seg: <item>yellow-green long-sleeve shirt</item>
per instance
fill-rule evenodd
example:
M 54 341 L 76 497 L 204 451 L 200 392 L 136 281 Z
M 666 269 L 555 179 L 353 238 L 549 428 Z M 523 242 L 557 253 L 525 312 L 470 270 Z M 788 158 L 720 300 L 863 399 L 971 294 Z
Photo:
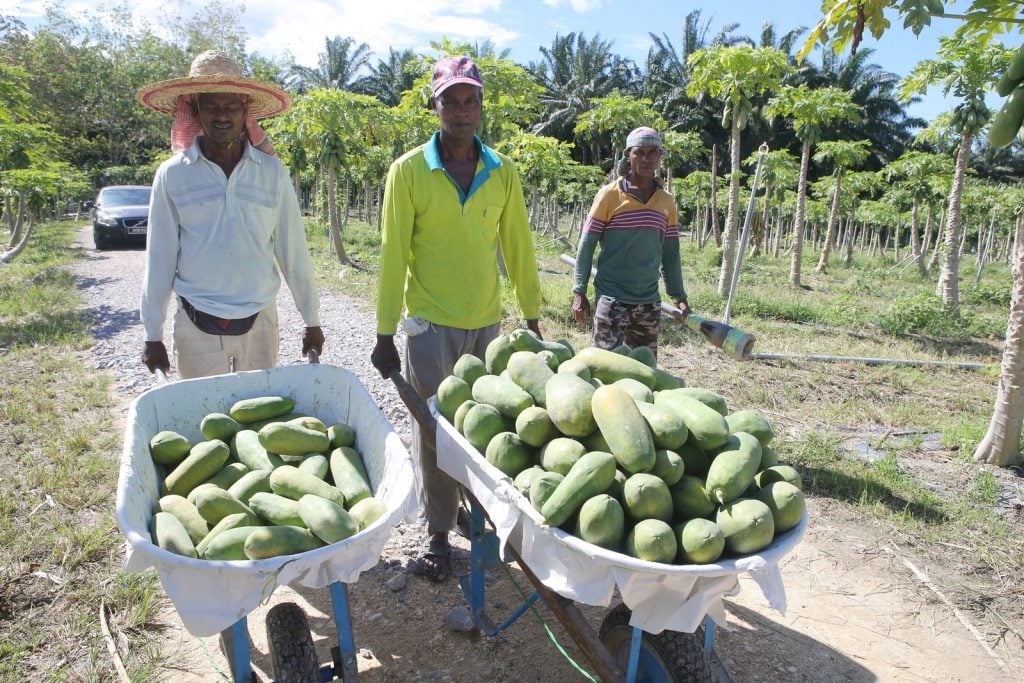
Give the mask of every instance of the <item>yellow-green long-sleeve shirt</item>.
M 541 297 L 533 243 L 520 180 L 510 159 L 477 141 L 481 155 L 469 193 L 464 193 L 445 170 L 438 156 L 436 132 L 429 142 L 410 151 L 392 163 L 387 177 L 383 203 L 381 258 L 377 313 L 377 333 L 395 335 L 404 303 L 409 316 L 460 329 L 479 329 L 501 321 L 501 286 L 496 258 L 499 243 L 510 281 L 524 319 L 539 318 Z

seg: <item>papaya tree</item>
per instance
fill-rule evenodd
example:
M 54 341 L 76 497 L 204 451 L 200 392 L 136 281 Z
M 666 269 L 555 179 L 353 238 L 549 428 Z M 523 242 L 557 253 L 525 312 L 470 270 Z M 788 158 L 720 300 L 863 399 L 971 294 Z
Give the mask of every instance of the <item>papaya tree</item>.
M 901 85 L 902 96 L 909 101 L 910 97 L 925 93 L 931 86 L 940 85 L 945 95 L 953 94 L 960 102 L 953 113 L 953 125 L 960 134 L 946 216 L 945 236 L 946 248 L 940 273 L 938 286 L 944 309 L 955 317 L 959 317 L 959 251 L 961 204 L 972 142 L 990 118 L 990 113 L 984 102 L 985 93 L 990 90 L 1008 64 L 1013 53 L 997 42 L 989 42 L 983 37 L 969 38 L 940 38 L 937 59 L 925 60 L 917 64 Z
M 768 251 L 767 242 L 770 235 L 771 215 L 773 204 L 780 204 L 784 196 L 785 187 L 796 180 L 798 169 L 797 160 L 787 149 L 770 150 L 763 156 L 761 180 L 764 190 L 764 202 L 762 218 L 751 231 L 751 257 L 756 256 L 761 250 Z M 760 156 L 760 152 L 754 152 L 743 162 L 746 166 L 755 170 Z
M 912 199 L 911 240 L 910 241 L 912 257 L 919 273 L 925 278 L 929 274 L 924 258 L 920 226 L 920 211 L 922 204 L 927 202 L 933 190 L 933 177 L 941 173 L 948 173 L 949 167 L 946 157 L 933 153 L 917 151 L 909 151 L 886 167 L 883 172 L 887 180 L 897 183 L 908 191 Z
M 885 12 L 895 13 L 902 26 L 919 35 L 935 18 L 959 22 L 955 36 L 963 38 L 979 37 L 986 40 L 998 35 L 1011 32 L 1024 32 L 1024 18 L 1021 14 L 1019 0 L 970 0 L 966 3 L 958 3 L 954 0 L 833 0 L 824 0 L 821 4 L 822 19 L 811 30 L 797 55 L 798 60 L 804 60 L 817 44 L 831 45 L 836 53 L 843 52 L 848 45 L 855 54 L 866 28 L 876 40 L 892 25 Z
M 649 126 L 662 132 L 668 128 L 668 123 L 652 109 L 652 100 L 622 94 L 617 89 L 607 96 L 595 98 L 591 104 L 591 108 L 578 117 L 573 132 L 577 139 L 590 145 L 593 152 L 594 164 L 602 162 L 600 140 L 610 139 L 613 147 L 609 150 L 612 170 L 618 161 L 628 133 L 638 126 Z
M 791 121 L 795 133 L 801 144 L 800 168 L 798 178 L 796 214 L 794 221 L 789 281 L 791 286 L 800 288 L 803 238 L 806 210 L 808 176 L 812 147 L 819 142 L 826 127 L 836 123 L 860 120 L 859 108 L 853 103 L 850 93 L 834 87 L 814 89 L 802 85 L 782 88 L 769 102 L 764 113 L 771 118 L 784 118 Z
M 298 120 L 296 131 L 297 136 L 326 177 L 326 184 L 329 230 L 332 247 L 340 263 L 353 266 L 346 253 L 342 239 L 344 225 L 337 199 L 337 188 L 340 174 L 344 175 L 347 196 L 353 170 L 357 168 L 367 149 L 378 143 L 382 136 L 380 122 L 386 119 L 384 106 L 377 98 L 334 89 L 315 89 L 296 101 L 294 118 Z M 389 149 L 391 144 L 385 140 L 385 144 Z
M 526 132 L 521 132 L 517 135 L 509 138 L 498 145 L 498 149 L 511 157 L 522 179 L 524 188 L 529 194 L 530 223 L 536 229 L 539 210 L 542 203 L 542 198 L 557 198 L 557 189 L 563 178 L 571 175 L 571 167 L 577 163 L 571 157 L 572 144 L 560 141 L 553 137 L 541 136 Z M 571 248 L 571 242 L 558 231 L 556 225 L 550 225 L 546 231 L 553 232 L 555 237 Z
M 815 270 L 819 273 L 824 272 L 827 268 L 831 251 L 835 243 L 840 210 L 843 177 L 846 170 L 861 165 L 870 155 L 870 142 L 866 140 L 858 141 L 827 141 L 819 143 L 814 159 L 817 163 L 831 162 L 833 169 L 833 185 L 831 193 L 832 199 L 825 238 L 818 263 Z
M 726 297 L 731 286 L 738 235 L 738 226 L 740 210 L 741 146 L 741 131 L 745 128 L 753 113 L 753 99 L 777 88 L 784 77 L 792 71 L 786 53 L 773 47 L 755 48 L 747 45 L 729 46 L 718 45 L 707 49 L 696 51 L 688 57 L 687 63 L 691 70 L 691 77 L 686 92 L 693 98 L 704 93 L 723 102 L 721 121 L 723 128 L 730 130 L 731 178 L 725 230 L 723 237 L 723 256 L 718 287 L 719 296 Z

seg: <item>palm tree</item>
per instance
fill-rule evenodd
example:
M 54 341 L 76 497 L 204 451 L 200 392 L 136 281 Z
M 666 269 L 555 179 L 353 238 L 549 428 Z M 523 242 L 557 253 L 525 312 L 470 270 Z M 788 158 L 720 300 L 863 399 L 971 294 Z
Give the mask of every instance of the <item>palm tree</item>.
M 703 128 L 716 118 L 710 101 L 699 102 L 685 92 L 690 76 L 690 69 L 687 63 L 690 56 L 699 50 L 716 45 L 734 45 L 746 39 L 730 35 L 740 26 L 737 22 L 724 25 L 717 34 L 709 39 L 711 19 L 701 23 L 702 10 L 693 10 L 684 17 L 680 47 L 678 52 L 666 33 L 659 36 L 649 32 L 653 46 L 648 50 L 643 88 L 644 95 L 653 101 L 655 109 L 678 130 L 690 130 Z
M 557 34 L 551 46 L 539 48 L 544 59 L 539 63 L 530 63 L 527 69 L 537 77 L 544 91 L 540 98 L 543 109 L 542 119 L 533 127 L 532 132 L 569 142 L 574 140 L 574 129 L 580 116 L 591 109 L 594 99 L 609 96 L 616 88 L 625 90 L 633 78 L 636 70 L 632 63 L 611 52 L 612 43 L 601 39 L 599 35 L 588 41 L 584 35 L 573 33 L 563 36 Z M 585 159 L 578 159 L 585 163 L 595 163 L 598 159 Z M 584 148 L 581 153 L 585 158 L 590 150 Z
M 803 235 L 806 217 L 807 185 L 812 146 L 820 140 L 825 128 L 835 123 L 853 121 L 859 117 L 859 107 L 853 103 L 850 94 L 840 89 L 829 87 L 814 89 L 803 85 L 796 87 L 785 87 L 771 99 L 765 113 L 771 117 L 783 117 L 791 120 L 797 137 L 802 142 L 796 213 L 794 223 L 790 274 L 789 281 L 793 287 L 800 287 Z
M 871 170 L 880 170 L 884 164 L 897 158 L 908 148 L 912 140 L 912 130 L 927 125 L 922 119 L 908 116 L 899 94 L 899 76 L 885 70 L 879 65 L 869 61 L 874 50 L 863 49 L 845 59 L 826 48 L 823 53 L 821 66 L 808 65 L 800 70 L 800 82 L 812 88 L 831 86 L 848 92 L 852 101 L 860 108 L 861 115 L 859 121 L 849 121 L 835 131 L 832 139 L 868 139 L 874 155 L 870 165 Z M 906 100 L 907 104 L 917 100 Z
M 922 94 L 932 85 L 942 84 L 945 95 L 952 93 L 962 100 L 954 114 L 954 124 L 961 134 L 949 200 L 945 234 L 946 248 L 937 288 L 941 295 L 944 308 L 952 315 L 959 317 L 959 284 L 958 280 L 961 203 L 972 141 L 988 120 L 990 114 L 984 104 L 984 96 L 1008 64 L 1014 51 L 1005 49 L 999 42 L 986 43 L 982 38 L 940 37 L 937 59 L 919 62 L 901 85 L 904 97 Z
M 419 73 L 419 65 L 416 53 L 409 49 L 401 51 L 390 48 L 387 60 L 379 60 L 376 67 L 370 67 L 370 74 L 359 78 L 353 85 L 352 89 L 356 92 L 375 96 L 387 106 L 396 106 L 401 102 L 402 93 L 412 88 Z
M 355 42 L 353 38 L 336 36 L 332 38 L 325 38 L 325 51 L 319 54 L 317 69 L 296 64 L 292 64 L 288 88 L 297 93 L 305 93 L 314 88 L 321 88 L 351 90 L 361 69 L 368 66 L 372 53 L 366 43 L 361 43 L 353 48 Z
M 819 163 L 830 159 L 834 168 L 833 176 L 834 184 L 832 191 L 832 202 L 829 214 L 825 242 L 822 249 L 819 261 L 816 267 L 816 272 L 820 273 L 826 270 L 831 250 L 835 244 L 843 176 L 846 170 L 862 163 L 868 157 L 870 141 L 860 140 L 855 142 L 845 141 L 826 141 L 818 144 L 814 160 Z

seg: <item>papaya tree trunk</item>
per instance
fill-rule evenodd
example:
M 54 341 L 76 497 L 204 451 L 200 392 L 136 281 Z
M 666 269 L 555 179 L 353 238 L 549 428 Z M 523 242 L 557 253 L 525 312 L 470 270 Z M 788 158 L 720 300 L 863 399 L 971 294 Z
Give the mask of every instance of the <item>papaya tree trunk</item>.
M 811 146 L 809 142 L 804 142 L 802 148 L 797 197 L 796 215 L 793 228 L 793 235 L 791 265 L 789 280 L 790 285 L 794 287 L 800 287 L 801 281 L 801 263 L 803 236 L 806 211 L 807 181 Z
M 825 237 L 819 260 L 815 270 L 817 273 L 826 272 L 831 251 L 836 240 L 836 233 L 838 221 L 839 205 L 841 192 L 842 174 L 840 170 L 837 169 L 835 183 L 833 190 L 833 200 L 831 204 L 830 209 Z
M 1022 425 L 1024 421 L 1024 251 L 1020 237 L 1020 228 L 1018 224 L 1016 257 L 1013 266 L 1013 285 L 1009 315 L 1001 366 L 1000 378 L 993 413 L 987 433 L 976 449 L 973 456 L 974 461 L 1004 467 L 1024 463 L 1019 447 Z
M 958 151 L 949 201 L 946 229 L 946 248 L 939 280 L 938 289 L 945 309 L 955 317 L 959 317 L 959 290 L 958 273 L 960 257 L 960 236 L 961 203 L 972 137 L 969 132 L 964 132 Z
M 717 173 L 718 169 L 717 158 L 717 145 L 712 145 L 710 204 L 709 210 L 711 219 L 711 232 L 718 247 L 722 247 L 722 238 L 719 225 L 719 217 L 717 205 Z
M 738 236 L 741 160 L 741 138 L 737 112 L 733 112 L 732 119 L 730 152 L 731 164 L 728 205 L 725 228 L 723 236 L 723 254 L 717 291 L 719 296 L 723 298 L 728 296 L 732 281 Z
M 912 214 L 911 237 L 911 254 L 919 273 L 923 277 L 927 277 L 927 271 L 925 262 L 923 256 L 923 252 L 919 235 L 919 225 L 920 201 L 916 196 L 913 201 Z
M 329 167 L 327 176 L 328 212 L 330 224 L 330 237 L 333 248 L 340 263 L 346 265 L 350 265 L 342 240 L 342 226 L 338 214 L 337 198 L 336 194 L 337 172 L 334 167 Z

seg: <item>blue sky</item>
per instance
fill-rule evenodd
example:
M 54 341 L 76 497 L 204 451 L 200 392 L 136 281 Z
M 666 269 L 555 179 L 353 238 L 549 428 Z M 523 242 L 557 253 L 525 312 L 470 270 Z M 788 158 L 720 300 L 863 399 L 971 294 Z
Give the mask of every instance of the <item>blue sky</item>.
M 713 2 L 680 2 L 676 0 L 482 0 L 461 5 L 439 0 L 380 0 L 370 3 L 354 0 L 246 0 L 242 22 L 249 34 L 248 50 L 270 56 L 292 55 L 298 63 L 314 66 L 327 36 L 347 36 L 368 44 L 375 54 L 374 59 L 385 56 L 389 47 L 429 52 L 430 43 L 443 37 L 474 42 L 490 39 L 499 48 L 510 48 L 512 58 L 523 64 L 540 59 L 539 46 L 550 46 L 555 36 L 577 31 L 592 39 L 596 34 L 612 42 L 615 52 L 641 62 L 651 43 L 649 34 L 666 35 L 678 49 L 685 14 L 700 9 L 703 21 L 710 20 L 710 35 L 714 35 L 723 24 L 739 23 L 738 34 L 757 36 L 765 19 L 772 21 L 781 32 L 800 26 L 812 27 L 820 17 L 820 0 L 794 0 L 774 3 L 745 0 L 717 0 Z M 917 62 L 934 56 L 940 35 L 951 33 L 957 22 L 939 19 L 918 38 L 895 23 L 878 42 L 868 36 L 863 46 L 875 49 L 873 60 L 888 70 L 905 76 Z M 188 16 L 202 4 L 189 0 L 135 0 L 130 3 L 137 19 L 156 25 L 169 4 Z M 39 20 L 48 0 L 0 0 L 0 14 L 18 16 L 30 27 Z M 928 119 L 955 106 L 937 88 L 910 109 L 912 114 Z M 92 11 L 98 4 L 93 0 L 63 0 L 67 12 Z M 1004 36 L 1005 45 L 1020 45 L 1021 35 Z

